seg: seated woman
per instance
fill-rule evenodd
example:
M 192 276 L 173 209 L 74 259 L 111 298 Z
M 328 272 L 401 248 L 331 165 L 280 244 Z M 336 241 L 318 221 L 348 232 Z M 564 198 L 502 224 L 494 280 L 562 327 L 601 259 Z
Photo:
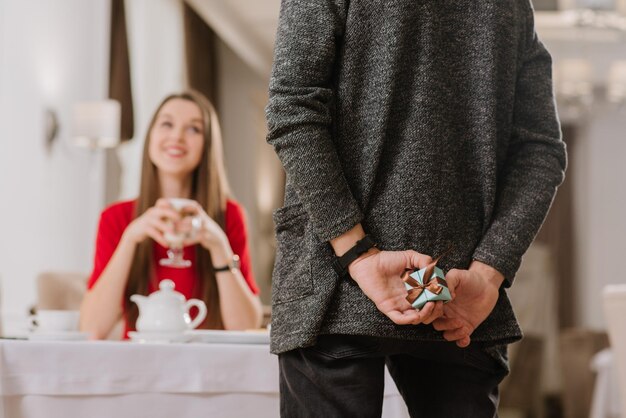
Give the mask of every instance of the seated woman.
M 81 329 L 100 339 L 106 337 L 122 316 L 125 322 L 124 336 L 134 328 L 139 308 L 129 299 L 132 294 L 148 294 L 158 289 L 160 280 L 172 279 L 176 289 L 188 299 L 194 297 L 204 300 L 208 309 L 208 316 L 200 327 L 214 329 L 244 329 L 260 327 L 262 316 L 258 290 L 252 274 L 244 218 L 242 208 L 230 198 L 222 158 L 221 134 L 215 110 L 208 100 L 198 92 L 191 91 L 166 97 L 157 109 L 150 123 L 144 146 L 140 192 L 137 199 L 114 204 L 102 212 L 97 235 L 94 269 L 88 284 L 88 291 L 81 306 Z M 184 242 L 183 257 L 191 262 L 191 267 L 183 268 L 161 265 L 160 260 L 168 258 L 168 236 L 182 220 L 180 214 L 172 205 L 170 198 L 185 198 L 192 199 L 184 210 L 191 210 L 196 219 L 193 223 L 193 234 L 189 234 Z

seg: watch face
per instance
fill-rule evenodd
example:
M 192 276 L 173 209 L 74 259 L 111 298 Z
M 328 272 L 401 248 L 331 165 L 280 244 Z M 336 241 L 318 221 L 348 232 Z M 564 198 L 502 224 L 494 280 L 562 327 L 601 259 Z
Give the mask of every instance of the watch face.
M 239 269 L 240 265 L 240 258 L 236 253 L 235 255 L 234 253 L 232 263 L 233 261 L 232 267 L 236 269 Z

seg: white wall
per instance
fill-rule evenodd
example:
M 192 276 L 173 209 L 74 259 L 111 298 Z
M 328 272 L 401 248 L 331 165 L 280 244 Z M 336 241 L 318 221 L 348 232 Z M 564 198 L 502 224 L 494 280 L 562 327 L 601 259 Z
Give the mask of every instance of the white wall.
M 122 167 L 122 174 L 120 198 L 129 199 L 137 196 L 139 189 L 142 150 L 148 124 L 153 112 L 164 97 L 173 92 L 180 91 L 185 85 L 184 60 L 184 47 L 182 5 L 180 0 L 134 0 L 126 2 L 127 24 L 135 123 L 134 139 L 120 146 L 118 153 Z
M 98 192 L 93 186 L 93 181 L 98 179 L 101 160 L 99 156 L 70 146 L 70 112 L 74 101 L 105 98 L 107 85 L 109 8 L 107 0 L 47 0 L 34 3 L 17 0 L 4 0 L 0 17 L 1 74 L 0 81 L 0 124 L 3 128 L 0 144 L 0 228 L 3 238 L 0 242 L 0 276 L 2 280 L 2 310 L 6 316 L 23 315 L 35 300 L 35 278 L 38 272 L 47 269 L 89 270 L 93 249 L 93 236 L 97 215 L 93 206 Z M 44 112 L 46 108 L 54 109 L 59 117 L 60 131 L 56 142 L 48 152 L 44 143 Z
M 97 178 L 101 158 L 69 145 L 71 107 L 75 101 L 104 98 L 107 94 L 109 1 L 105 0 L 44 0 L 33 2 L 18 0 L 2 0 L 0 16 L 0 126 L 4 127 L 0 141 L 0 252 L 0 274 L 2 290 L 2 310 L 7 316 L 23 315 L 35 300 L 35 278 L 38 272 L 47 269 L 68 269 L 86 272 L 90 269 L 93 247 L 93 237 L 97 215 L 93 209 L 93 200 L 98 195 L 91 182 Z M 44 112 L 46 108 L 54 109 L 59 117 L 60 129 L 57 141 L 48 152 L 44 143 Z

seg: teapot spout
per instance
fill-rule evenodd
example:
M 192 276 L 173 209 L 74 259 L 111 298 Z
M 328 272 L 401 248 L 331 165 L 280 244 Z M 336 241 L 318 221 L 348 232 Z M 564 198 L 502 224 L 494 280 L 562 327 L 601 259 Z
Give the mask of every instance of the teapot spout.
M 146 296 L 138 294 L 135 294 L 130 296 L 130 300 L 135 303 L 139 306 L 141 307 L 142 304 L 148 299 Z

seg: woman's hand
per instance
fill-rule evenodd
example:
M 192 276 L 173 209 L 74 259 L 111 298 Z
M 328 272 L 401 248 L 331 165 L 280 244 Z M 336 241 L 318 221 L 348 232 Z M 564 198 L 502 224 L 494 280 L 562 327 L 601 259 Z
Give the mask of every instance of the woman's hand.
M 180 221 L 179 227 L 184 231 L 188 232 L 188 237 L 184 242 L 184 246 L 199 244 L 212 253 L 225 252 L 232 252 L 226 233 L 223 230 L 206 212 L 198 202 L 194 202 L 184 208 L 185 213 L 191 214 Z
M 135 244 L 139 244 L 147 238 L 151 238 L 165 248 L 169 246 L 164 237 L 165 232 L 173 233 L 175 223 L 180 221 L 181 217 L 179 213 L 173 208 L 167 199 L 162 198 L 157 201 L 155 205 L 149 209 L 130 223 L 124 232 L 122 239 L 126 239 Z

